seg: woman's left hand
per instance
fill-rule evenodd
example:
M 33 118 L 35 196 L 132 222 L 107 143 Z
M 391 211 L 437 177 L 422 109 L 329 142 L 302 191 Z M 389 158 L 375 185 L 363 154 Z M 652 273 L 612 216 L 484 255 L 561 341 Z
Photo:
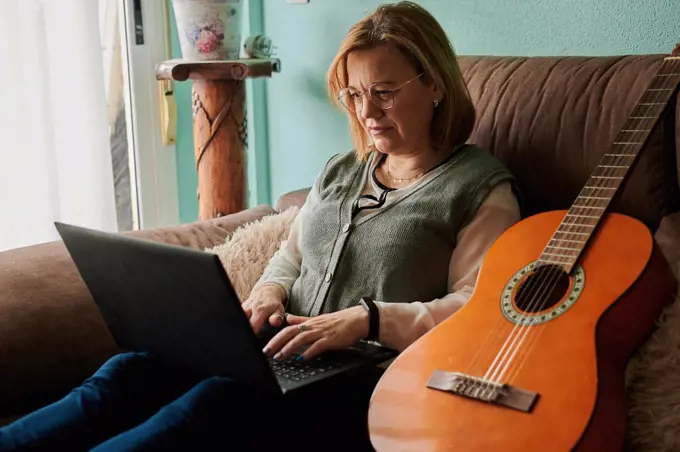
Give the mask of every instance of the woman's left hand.
M 346 348 L 356 343 L 368 335 L 369 323 L 368 313 L 361 305 L 329 314 L 325 314 L 315 317 L 305 317 L 289 314 L 285 317 L 289 325 L 272 338 L 264 349 L 264 353 L 269 357 L 274 356 L 275 359 L 282 359 L 289 356 L 305 345 L 309 346 L 300 356 L 306 361 L 324 352 L 329 350 Z

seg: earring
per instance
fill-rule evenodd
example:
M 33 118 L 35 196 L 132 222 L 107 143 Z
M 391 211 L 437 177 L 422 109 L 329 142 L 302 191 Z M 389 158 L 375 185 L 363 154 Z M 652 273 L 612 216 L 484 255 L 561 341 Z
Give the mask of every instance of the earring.
M 436 108 L 439 106 L 440 102 L 439 100 L 435 100 L 433 103 L 435 109 Z

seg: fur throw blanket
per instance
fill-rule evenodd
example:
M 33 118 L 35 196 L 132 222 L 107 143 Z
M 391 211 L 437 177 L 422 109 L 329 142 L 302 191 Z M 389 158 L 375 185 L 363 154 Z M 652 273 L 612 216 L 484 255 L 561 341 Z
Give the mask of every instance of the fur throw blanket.
M 680 451 L 680 293 L 678 300 L 666 308 L 658 321 L 658 329 L 631 360 L 627 369 L 626 380 L 629 401 L 627 439 L 627 448 L 636 451 Z M 267 216 L 255 222 L 241 226 L 222 244 L 205 250 L 219 256 L 241 301 L 245 300 L 263 272 L 270 258 L 284 245 L 293 222 L 299 211 L 299 207 L 292 207 L 283 212 Z M 676 275 L 680 278 L 680 259 L 674 253 L 680 249 L 680 240 L 672 233 L 673 241 L 657 236 L 657 241 L 672 262 L 678 262 L 675 266 Z M 670 229 L 676 230 L 680 221 Z
M 244 302 L 263 273 L 270 258 L 284 245 L 290 231 L 291 226 L 300 210 L 296 205 L 282 212 L 266 216 L 257 221 L 245 224 L 240 227 L 222 244 L 205 250 L 218 255 L 241 302 Z
M 665 308 L 657 323 L 658 327 L 651 337 L 638 351 L 629 363 L 626 375 L 626 381 L 629 400 L 627 438 L 628 446 L 634 451 L 680 451 L 680 292 L 675 302 Z M 680 278 L 680 264 L 675 267 L 676 276 Z

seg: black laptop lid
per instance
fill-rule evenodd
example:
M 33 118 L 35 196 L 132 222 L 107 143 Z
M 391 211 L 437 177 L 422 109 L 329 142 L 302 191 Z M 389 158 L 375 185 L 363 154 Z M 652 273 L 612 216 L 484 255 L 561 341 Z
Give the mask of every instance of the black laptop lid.
M 280 388 L 257 342 L 256 337 L 241 307 L 236 294 L 218 257 L 212 253 L 59 223 L 55 224 L 76 266 L 99 308 L 117 344 L 123 349 L 138 351 L 148 351 L 204 374 L 233 377 L 263 391 L 280 392 Z

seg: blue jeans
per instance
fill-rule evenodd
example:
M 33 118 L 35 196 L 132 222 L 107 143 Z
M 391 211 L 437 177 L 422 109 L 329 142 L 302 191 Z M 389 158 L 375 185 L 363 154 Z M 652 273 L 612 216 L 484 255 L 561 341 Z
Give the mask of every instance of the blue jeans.
M 259 396 L 227 378 L 215 377 L 205 379 L 170 365 L 145 353 L 125 353 L 112 357 L 91 377 L 60 400 L 36 411 L 0 429 L 0 451 L 77 450 L 113 451 L 130 450 L 261 450 L 270 448 L 268 443 L 280 439 L 284 406 L 281 400 Z

